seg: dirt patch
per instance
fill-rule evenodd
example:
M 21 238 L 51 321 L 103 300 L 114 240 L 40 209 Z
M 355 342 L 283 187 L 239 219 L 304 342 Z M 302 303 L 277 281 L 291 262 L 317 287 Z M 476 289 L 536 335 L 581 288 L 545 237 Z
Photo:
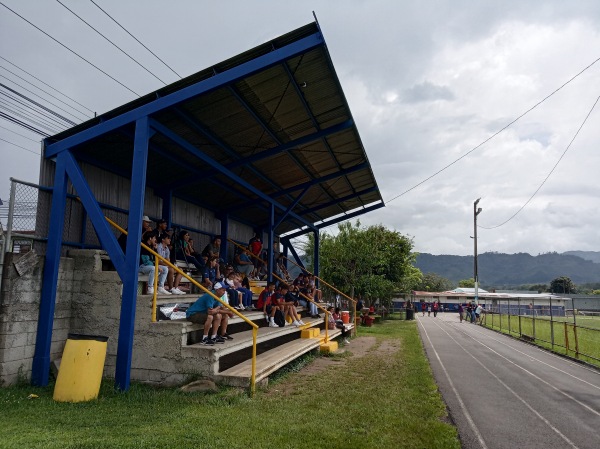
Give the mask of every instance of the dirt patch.
M 332 366 L 344 364 L 347 358 L 358 358 L 362 357 L 370 351 L 376 344 L 376 337 L 358 337 L 337 351 L 333 357 L 321 357 L 300 370 L 298 374 L 310 376 L 317 374 L 329 367 Z M 345 352 L 349 355 L 347 357 L 343 357 Z M 340 358 L 336 358 L 339 354 Z

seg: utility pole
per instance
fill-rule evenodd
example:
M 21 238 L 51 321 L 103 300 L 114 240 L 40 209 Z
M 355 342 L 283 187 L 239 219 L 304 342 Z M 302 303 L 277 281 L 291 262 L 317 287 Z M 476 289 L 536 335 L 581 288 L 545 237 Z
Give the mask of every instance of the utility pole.
M 477 243 L 477 217 L 482 210 L 482 208 L 476 208 L 481 198 L 478 198 L 474 203 L 474 263 L 474 278 L 475 284 L 474 282 L 475 292 L 475 300 L 478 304 L 478 261 L 477 256 L 478 258 Z

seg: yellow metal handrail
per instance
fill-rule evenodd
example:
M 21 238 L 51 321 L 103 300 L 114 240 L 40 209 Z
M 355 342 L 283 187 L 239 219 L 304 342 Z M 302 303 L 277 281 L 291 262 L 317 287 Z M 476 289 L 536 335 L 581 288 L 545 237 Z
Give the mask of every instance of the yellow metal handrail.
M 354 330 L 353 334 L 356 336 L 357 332 L 356 320 L 357 314 L 357 308 L 356 310 L 357 301 L 344 293 L 321 278 L 313 273 L 312 273 L 305 268 L 285 256 L 283 256 L 286 260 L 292 263 L 298 267 L 302 270 L 313 276 L 321 282 L 322 282 L 331 289 L 345 297 L 351 301 L 353 305 L 354 319 L 355 320 L 353 328 Z
M 328 318 L 330 314 L 328 310 L 323 307 L 318 303 L 300 291 L 300 295 L 308 301 L 313 303 L 318 308 L 325 312 L 325 343 L 329 342 L 328 329 Z M 267 266 L 266 262 L 259 257 L 251 253 L 250 255 Z M 275 277 L 281 282 L 286 283 L 286 281 L 280 277 L 274 272 L 270 273 Z M 245 249 L 243 246 L 232 240 L 228 239 L 229 242 L 236 246 L 240 248 Z
M 251 396 L 254 396 L 255 389 L 256 369 L 256 356 L 257 334 L 259 326 L 222 300 L 178 267 L 160 255 L 141 241 L 141 246 L 155 256 L 155 264 L 154 291 L 152 305 L 152 321 L 156 323 L 156 317 L 158 266 L 158 259 L 162 261 L 168 266 L 172 267 L 204 292 L 209 294 L 220 303 L 251 326 L 252 327 L 253 343 L 250 386 Z M 127 231 L 122 228 L 108 217 L 105 217 L 108 223 L 127 236 Z

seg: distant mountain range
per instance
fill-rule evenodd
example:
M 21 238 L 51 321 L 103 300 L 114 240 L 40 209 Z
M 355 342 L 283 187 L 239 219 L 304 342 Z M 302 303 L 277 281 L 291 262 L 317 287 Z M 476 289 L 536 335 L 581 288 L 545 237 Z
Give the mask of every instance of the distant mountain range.
M 600 282 L 600 252 L 588 251 L 569 251 L 564 253 L 548 253 L 535 256 L 526 253 L 506 254 L 489 252 L 478 255 L 478 270 L 480 284 L 484 286 L 515 286 L 527 284 L 548 284 L 558 276 L 568 276 L 576 284 Z M 473 256 L 435 255 L 424 253 L 419 253 L 415 265 L 424 273 L 435 273 L 456 282 L 460 280 L 472 278 L 474 270 Z

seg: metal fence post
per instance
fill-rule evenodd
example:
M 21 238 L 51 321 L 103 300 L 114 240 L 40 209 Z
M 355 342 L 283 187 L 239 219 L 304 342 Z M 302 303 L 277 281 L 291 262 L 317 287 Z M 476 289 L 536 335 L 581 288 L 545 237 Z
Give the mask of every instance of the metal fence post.
M 568 325 L 566 321 L 564 323 L 564 327 L 565 345 L 566 355 L 568 355 L 569 350 L 568 331 Z
M 535 298 L 532 298 L 532 330 L 533 336 L 532 334 L 534 341 L 536 338 L 536 331 L 535 318 L 536 314 L 535 303 Z
M 518 322 L 519 332 L 519 336 L 522 336 L 522 325 L 521 320 L 522 322 L 521 315 L 521 309 L 520 298 L 521 297 L 517 298 L 518 304 Z
M 554 323 L 553 316 L 552 303 L 552 299 L 551 295 L 549 299 L 550 305 L 550 319 L 551 339 L 551 347 L 554 352 Z
M 12 251 L 12 233 L 14 214 L 16 190 L 14 178 L 10 177 L 11 184 L 9 200 L 9 204 L 6 233 L 4 235 L 2 250 L 0 253 L 0 296 L 1 294 L 2 282 L 4 267 L 5 254 Z

